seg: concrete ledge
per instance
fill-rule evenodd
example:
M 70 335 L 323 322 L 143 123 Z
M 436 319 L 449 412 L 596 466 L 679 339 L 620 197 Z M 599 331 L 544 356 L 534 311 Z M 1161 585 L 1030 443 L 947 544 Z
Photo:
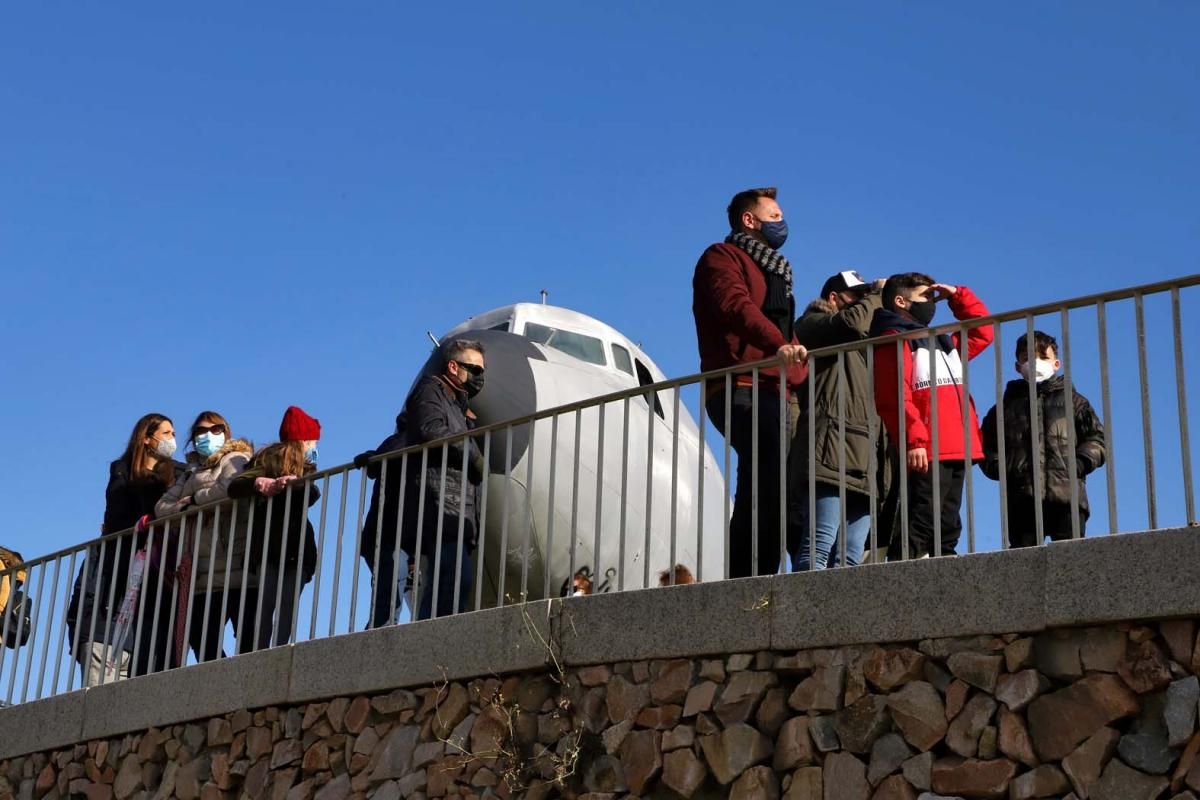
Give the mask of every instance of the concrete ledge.
M 542 668 L 550 656 L 552 601 L 538 601 L 522 605 L 488 610 L 296 644 L 287 701 L 297 703 L 347 694 L 384 691 L 395 688 L 426 685 L 446 679 L 452 680 Z
M 1045 602 L 1048 626 L 1078 625 L 1117 620 L 1153 619 L 1200 614 L 1200 583 L 1196 576 L 1196 565 L 1200 563 L 1200 528 L 1185 529 L 1114 535 L 1053 544 L 1046 547 L 1047 563 Z
M 573 665 L 718 653 L 746 652 L 767 649 L 771 642 L 772 597 L 777 577 L 742 579 L 661 589 L 657 588 L 562 600 L 561 640 L 564 662 Z
M 84 690 L 69 693 L 0 710 L 0 760 L 28 753 L 73 745 L 84 740 Z
M 258 708 L 286 702 L 286 690 L 292 666 L 293 647 L 286 646 L 90 688 L 83 693 L 83 740 L 92 739 L 220 715 L 244 708 Z
M 1044 594 L 1046 553 L 1043 548 L 874 565 L 781 576 L 777 580 L 773 606 L 771 649 L 790 650 L 860 643 L 904 641 L 933 637 L 1040 630 L 1045 624 Z
M 1195 564 L 1200 562 L 1200 529 L 1175 530 L 1101 537 L 1023 550 L 748 579 L 539 602 L 307 642 L 103 686 L 0 710 L 0 759 L 149 728 L 203 719 L 241 709 L 279 705 L 544 668 L 554 647 L 561 662 L 567 665 L 897 641 L 988 633 L 1035 632 L 1046 628 L 1200 616 L 1200 581 L 1195 580 Z

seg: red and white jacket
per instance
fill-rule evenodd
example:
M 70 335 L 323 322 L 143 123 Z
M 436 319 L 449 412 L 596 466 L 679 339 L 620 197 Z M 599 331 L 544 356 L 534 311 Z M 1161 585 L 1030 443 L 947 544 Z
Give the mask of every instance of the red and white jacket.
M 930 353 L 927 338 L 876 345 L 874 359 L 876 408 L 892 440 L 899 447 L 900 435 L 899 410 L 901 393 L 898 384 L 896 346 L 900 346 L 903 353 L 903 405 L 906 449 L 924 448 L 931 461 L 979 461 L 984 457 L 978 418 L 973 402 L 962 386 L 961 333 L 955 333 L 936 344 L 937 371 L 938 453 L 932 453 L 932 399 Z M 968 288 L 960 286 L 955 294 L 948 297 L 948 305 L 957 320 L 964 320 L 988 316 L 990 312 L 981 300 Z M 871 336 L 884 336 L 925 327 L 904 315 L 887 311 L 878 311 Z M 970 329 L 967 333 L 967 359 L 973 359 L 990 345 L 995 335 L 991 325 Z M 964 440 L 963 404 L 968 405 L 970 418 L 970 443 Z

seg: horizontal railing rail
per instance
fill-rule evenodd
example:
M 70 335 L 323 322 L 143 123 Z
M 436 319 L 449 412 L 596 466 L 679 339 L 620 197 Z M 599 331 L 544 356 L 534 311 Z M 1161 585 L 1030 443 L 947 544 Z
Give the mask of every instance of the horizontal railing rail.
M 1184 326 L 1182 292 L 1200 284 L 1200 274 L 889 335 L 809 348 L 809 379 L 795 392 L 777 390 L 778 358 L 642 385 L 479 426 L 473 430 L 312 472 L 272 496 L 255 493 L 162 516 L 145 527 L 106 535 L 0 570 L 0 588 L 16 589 L 0 617 L 0 699 L 5 705 L 287 643 L 566 593 L 611 591 L 774 572 L 958 553 L 1005 548 L 1085 535 L 1093 519 L 1108 531 L 1197 524 L 1184 341 L 1199 331 Z M 1045 427 L 1052 409 L 1032 371 L 1020 382 L 1006 381 L 1007 327 L 1026 336 L 1025 361 L 1035 363 L 1038 320 L 1057 335 L 1063 377 L 1059 405 L 1072 419 Z M 899 378 L 880 396 L 877 377 L 916 370 L 931 391 L 918 404 L 911 379 Z M 981 420 L 971 396 L 992 400 L 984 459 L 973 451 Z M 1089 514 L 1084 477 L 1104 482 L 1103 501 Z M 976 491 L 975 463 L 997 481 L 997 494 Z M 1073 312 L 1095 311 L 1095 336 L 1081 335 Z M 1146 512 L 1132 525 L 1121 526 L 1117 512 L 1130 503 Z M 1020 432 L 1007 431 L 1006 408 L 1016 422 L 1038 420 Z M 1141 481 L 1118 481 L 1118 454 L 1123 472 L 1140 472 Z M 923 472 L 909 450 L 922 451 L 932 467 Z M 1165 313 L 1146 315 L 1146 303 L 1162 300 Z M 1018 455 L 1038 468 L 1013 467 Z M 1170 391 L 1153 391 L 1156 375 Z

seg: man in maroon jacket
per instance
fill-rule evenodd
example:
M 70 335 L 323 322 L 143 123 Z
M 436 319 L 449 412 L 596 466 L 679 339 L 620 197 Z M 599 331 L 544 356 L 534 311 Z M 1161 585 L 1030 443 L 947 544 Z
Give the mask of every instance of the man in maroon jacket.
M 731 232 L 722 243 L 713 244 L 701 255 L 693 278 L 693 306 L 702 371 L 716 370 L 777 357 L 781 366 L 762 367 L 758 373 L 758 405 L 753 404 L 753 376 L 751 370 L 733 375 L 729 423 L 726 428 L 725 379 L 710 380 L 706 388 L 706 409 L 710 419 L 737 453 L 737 484 L 730 528 L 729 577 L 772 574 L 779 570 L 781 549 L 780 512 L 781 469 L 786 469 L 779 445 L 781 424 L 786 426 L 786 440 L 790 443 L 798 413 L 796 390 L 806 377 L 806 349 L 796 342 L 792 329 L 795 313 L 790 262 L 779 252 L 787 237 L 787 225 L 776 199 L 776 188 L 747 189 L 734 196 L 727 210 Z M 788 418 L 781 420 L 779 410 L 780 391 L 787 393 Z M 757 454 L 757 521 L 755 515 L 753 461 Z M 757 530 L 757 561 L 753 556 Z M 757 418 L 757 438 L 753 426 Z

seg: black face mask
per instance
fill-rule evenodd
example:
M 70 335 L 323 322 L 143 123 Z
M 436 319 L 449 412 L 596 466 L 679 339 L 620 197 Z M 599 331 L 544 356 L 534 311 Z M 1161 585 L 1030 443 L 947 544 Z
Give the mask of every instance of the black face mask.
M 928 326 L 933 319 L 936 312 L 936 302 L 932 300 L 927 300 L 920 302 L 911 302 L 908 312 L 914 320 L 923 325 Z
M 484 386 L 485 380 L 485 375 L 481 372 L 478 374 L 470 374 L 464 384 L 464 389 L 469 399 L 479 394 Z

